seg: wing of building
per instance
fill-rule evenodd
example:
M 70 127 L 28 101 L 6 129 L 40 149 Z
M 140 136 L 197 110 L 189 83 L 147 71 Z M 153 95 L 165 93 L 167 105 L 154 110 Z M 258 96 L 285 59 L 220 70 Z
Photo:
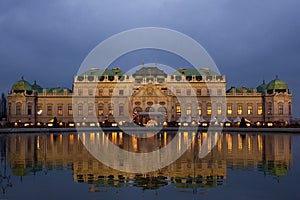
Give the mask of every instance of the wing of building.
M 168 74 L 156 66 L 147 67 L 143 66 L 132 74 L 128 75 L 119 68 L 107 69 L 106 70 L 93 68 L 78 76 L 75 76 L 72 90 L 65 88 L 43 88 L 35 82 L 31 84 L 22 78 L 12 86 L 11 91 L 8 95 L 8 118 L 10 122 L 39 122 L 46 123 L 56 117 L 58 121 L 66 123 L 75 121 L 94 122 L 101 122 L 105 120 L 118 122 L 135 120 L 133 114 L 138 113 L 145 116 L 137 120 L 144 124 L 151 120 L 174 122 L 179 120 L 188 121 L 193 120 L 197 121 L 201 120 L 224 119 L 233 121 L 244 117 L 252 122 L 265 122 L 274 121 L 289 123 L 292 116 L 292 94 L 286 83 L 277 77 L 267 84 L 264 82 L 256 88 L 239 87 L 232 87 L 226 91 L 226 77 L 207 68 L 195 69 L 187 69 L 181 68 L 174 72 Z

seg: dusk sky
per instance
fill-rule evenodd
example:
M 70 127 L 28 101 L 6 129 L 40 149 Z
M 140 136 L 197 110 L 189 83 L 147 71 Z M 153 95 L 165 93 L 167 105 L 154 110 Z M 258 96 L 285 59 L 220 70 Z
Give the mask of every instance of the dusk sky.
M 200 0 L 156 0 L 148 1 L 134 0 L 130 1 L 116 0 L 79 1 L 79 0 L 26 1 L 0 0 L 0 58 L 1 64 L 0 83 L 0 92 L 8 93 L 13 83 L 19 80 L 21 76 L 31 83 L 35 80 L 43 87 L 72 87 L 73 78 L 87 54 L 102 41 L 113 35 L 130 29 L 142 27 L 160 27 L 172 29 L 183 33 L 194 39 L 204 47 L 216 63 L 221 73 L 227 76 L 227 88 L 233 85 L 238 86 L 257 87 L 264 79 L 268 82 L 274 79 L 277 73 L 281 80 L 285 81 L 293 93 L 293 117 L 300 117 L 300 89 L 299 84 L 300 66 L 300 0 Z M 149 63 L 157 62 L 176 67 L 185 64 L 167 53 L 158 51 L 144 51 L 131 55 L 114 63 L 118 67 L 128 70 L 142 62 Z

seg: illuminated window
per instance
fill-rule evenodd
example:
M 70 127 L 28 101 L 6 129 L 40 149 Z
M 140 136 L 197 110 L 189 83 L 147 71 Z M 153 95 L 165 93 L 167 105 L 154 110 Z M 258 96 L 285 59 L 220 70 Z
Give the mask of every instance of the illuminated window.
M 72 105 L 68 105 L 68 113 L 69 117 L 71 115 L 73 115 Z
M 227 107 L 227 115 L 232 115 L 233 111 L 232 110 L 232 104 L 228 104 Z
M 258 104 L 257 107 L 258 105 L 257 109 L 257 113 L 258 115 L 262 115 L 263 113 L 263 109 L 262 104 Z
M 58 105 L 57 110 L 57 115 L 62 116 L 63 114 L 63 105 Z
M 178 105 L 176 105 L 176 114 L 177 116 L 181 116 L 181 107 L 178 103 Z
M 198 109 L 197 107 L 198 113 L 198 115 L 202 115 L 202 104 L 198 104 Z
M 83 115 L 83 106 L 84 105 L 80 104 L 78 106 L 78 114 L 79 116 Z
M 16 106 L 16 115 L 21 115 L 21 103 L 17 103 Z
M 109 112 L 108 113 L 109 115 L 113 115 L 113 105 L 111 103 L 109 106 L 109 111 L 108 109 Z
M 103 104 L 99 104 L 98 107 L 98 116 L 102 116 L 104 112 L 103 109 Z
M 93 115 L 93 111 L 94 107 L 93 104 L 89 104 L 88 107 L 88 115 Z
M 222 114 L 222 105 L 220 104 L 218 104 L 217 109 L 217 114 L 220 115 Z
M 281 102 L 279 103 L 278 104 L 278 113 L 279 115 L 283 115 L 283 103 Z
M 238 115 L 242 115 L 243 113 L 243 108 L 242 104 L 238 104 L 237 109 L 237 113 Z
M 212 113 L 212 106 L 209 102 L 209 104 L 207 104 L 207 115 L 211 115 Z
M 153 92 L 153 88 L 149 87 L 147 90 L 148 95 L 151 95 Z
M 189 104 L 186 109 L 186 115 L 191 115 L 191 106 Z
M 27 109 L 27 114 L 30 115 L 32 114 L 32 105 L 30 104 L 28 104 Z
M 252 115 L 253 113 L 253 108 L 252 104 L 248 104 L 250 105 L 247 105 L 247 113 L 248 115 Z
M 186 92 L 187 96 L 191 96 L 191 89 L 187 89 Z
M 47 115 L 52 115 L 52 105 L 47 105 Z
M 119 115 L 122 116 L 124 115 L 124 106 L 123 105 L 119 105 Z

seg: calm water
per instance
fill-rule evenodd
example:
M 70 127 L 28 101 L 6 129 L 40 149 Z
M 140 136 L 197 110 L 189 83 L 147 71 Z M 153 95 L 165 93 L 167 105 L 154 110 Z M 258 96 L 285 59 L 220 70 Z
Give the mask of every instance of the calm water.
M 188 132 L 180 133 L 180 140 L 177 148 L 188 144 L 191 138 L 191 144 L 183 155 L 171 164 L 153 172 L 140 174 L 122 172 L 111 168 L 103 164 L 92 156 L 83 143 L 93 143 L 100 142 L 104 144 L 110 142 L 129 152 L 144 153 L 163 148 L 175 138 L 175 133 L 161 133 L 145 138 L 140 138 L 120 132 L 112 133 L 84 133 L 84 139 L 77 133 L 18 134 L 0 135 L 1 161 L 0 178 L 1 190 L 0 199 L 134 199 L 280 199 L 300 199 L 300 134 L 250 133 L 216 133 L 212 135 L 205 133 L 196 133 Z M 209 144 L 216 140 L 215 146 L 209 146 L 210 153 L 201 158 L 199 153 L 206 140 Z M 102 147 L 104 151 L 108 150 Z

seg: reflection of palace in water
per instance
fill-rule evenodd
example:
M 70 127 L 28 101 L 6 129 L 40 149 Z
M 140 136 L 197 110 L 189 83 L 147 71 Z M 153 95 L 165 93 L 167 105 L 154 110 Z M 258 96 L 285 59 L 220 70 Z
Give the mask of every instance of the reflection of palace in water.
M 173 163 L 157 171 L 145 174 L 130 174 L 113 169 L 103 164 L 94 158 L 87 150 L 83 144 L 78 134 L 72 134 L 66 133 L 62 134 L 18 135 L 12 135 L 7 138 L 7 158 L 14 175 L 19 176 L 24 176 L 30 173 L 45 172 L 52 170 L 73 170 L 74 176 L 74 181 L 81 182 L 92 183 L 91 191 L 96 191 L 96 187 L 103 186 L 111 186 L 115 187 L 124 185 L 127 183 L 146 188 L 158 187 L 166 184 L 170 181 L 178 187 L 207 187 L 219 185 L 226 179 L 227 167 L 238 169 L 247 169 L 252 168 L 273 176 L 281 176 L 286 174 L 288 170 L 292 159 L 291 144 L 291 137 L 288 135 L 256 134 L 246 133 L 248 134 L 228 133 L 215 134 L 201 133 L 181 132 L 179 138 L 177 148 L 181 148 L 182 145 L 188 145 L 189 138 L 194 138 L 188 150 L 177 160 Z M 148 138 L 139 138 L 120 132 L 113 132 L 111 133 L 86 133 L 86 142 L 93 142 L 97 139 L 104 143 L 111 142 L 128 151 L 140 153 L 141 152 L 150 152 L 161 147 L 165 146 L 174 138 L 175 134 L 160 133 Z M 199 152 L 205 140 L 208 142 L 208 149 L 212 151 L 203 158 L 199 158 Z M 212 149 L 212 142 L 217 141 L 215 146 Z

